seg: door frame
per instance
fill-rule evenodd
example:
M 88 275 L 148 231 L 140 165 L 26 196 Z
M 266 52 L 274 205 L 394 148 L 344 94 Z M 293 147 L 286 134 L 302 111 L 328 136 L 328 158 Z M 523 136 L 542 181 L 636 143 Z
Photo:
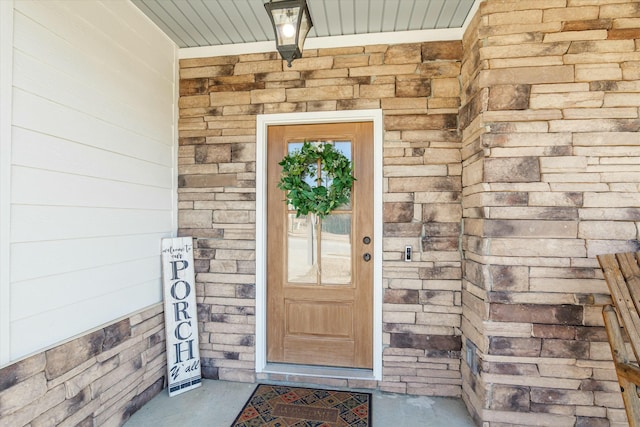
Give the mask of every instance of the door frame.
M 350 372 L 346 374 L 334 368 L 325 371 L 319 376 L 359 378 L 382 380 L 382 246 L 383 178 L 382 174 L 383 154 L 383 117 L 381 108 L 370 110 L 355 110 L 270 114 L 257 115 L 256 142 L 256 297 L 255 301 L 256 319 L 256 373 L 271 372 L 267 367 L 267 337 L 266 320 L 267 308 L 266 287 L 267 267 L 266 263 L 267 233 L 267 205 L 266 201 L 267 185 L 266 173 L 267 169 L 267 126 L 352 122 L 373 122 L 374 150 L 374 189 L 373 202 L 374 206 L 373 261 L 373 370 L 344 370 Z M 288 365 L 287 373 L 297 373 L 290 370 L 295 368 Z M 305 374 L 306 370 L 301 367 L 299 374 Z

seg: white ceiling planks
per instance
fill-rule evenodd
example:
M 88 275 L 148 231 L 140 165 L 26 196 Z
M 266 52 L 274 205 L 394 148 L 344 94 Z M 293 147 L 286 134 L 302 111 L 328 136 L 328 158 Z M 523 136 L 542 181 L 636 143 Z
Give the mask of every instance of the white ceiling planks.
M 263 5 L 266 0 L 131 0 L 135 5 L 154 22 L 181 48 L 262 42 L 275 39 L 268 17 Z M 418 30 L 453 29 L 462 27 L 476 0 L 307 0 L 314 25 L 308 37 L 321 37 Z

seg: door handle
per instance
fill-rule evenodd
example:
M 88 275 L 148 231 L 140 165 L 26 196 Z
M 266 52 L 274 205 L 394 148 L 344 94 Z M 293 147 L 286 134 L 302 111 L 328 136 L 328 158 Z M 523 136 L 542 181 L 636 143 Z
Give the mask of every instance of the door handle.
M 365 253 L 363 256 L 363 258 L 365 262 L 369 262 L 371 259 L 371 254 L 369 253 Z
M 370 244 L 371 240 L 372 239 L 368 236 L 365 236 L 363 239 L 363 243 L 367 245 Z

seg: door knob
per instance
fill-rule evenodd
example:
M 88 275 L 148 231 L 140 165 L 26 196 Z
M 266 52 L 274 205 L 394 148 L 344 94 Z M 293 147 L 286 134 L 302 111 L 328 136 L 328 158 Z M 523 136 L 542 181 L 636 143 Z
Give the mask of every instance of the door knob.
M 363 239 L 363 243 L 368 245 L 369 243 L 370 245 L 371 240 L 372 239 L 368 236 L 365 236 Z
M 365 253 L 363 256 L 364 261 L 369 262 L 371 259 L 371 254 L 369 253 Z

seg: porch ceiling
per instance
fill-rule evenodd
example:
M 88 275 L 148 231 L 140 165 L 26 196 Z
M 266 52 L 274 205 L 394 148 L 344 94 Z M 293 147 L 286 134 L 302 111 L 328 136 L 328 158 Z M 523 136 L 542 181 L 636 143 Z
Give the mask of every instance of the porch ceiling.
M 477 0 L 307 0 L 314 25 L 308 37 L 322 37 L 422 30 L 458 29 L 463 27 L 464 23 Z M 274 40 L 274 35 L 264 6 L 265 0 L 131 0 L 134 4 L 154 22 L 181 48 L 249 43 Z

